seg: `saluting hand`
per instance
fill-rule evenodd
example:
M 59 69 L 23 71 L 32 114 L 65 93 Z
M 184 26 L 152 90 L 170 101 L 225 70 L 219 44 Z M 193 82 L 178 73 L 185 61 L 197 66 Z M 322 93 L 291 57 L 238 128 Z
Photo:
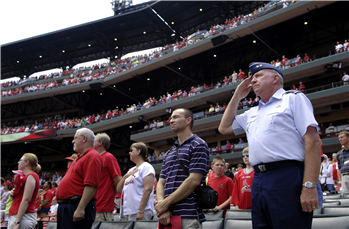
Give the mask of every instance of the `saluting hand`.
M 252 75 L 241 82 L 237 87 L 234 93 L 234 96 L 236 96 L 240 99 L 242 99 L 246 97 L 249 93 L 252 87 L 251 80 L 252 82 Z

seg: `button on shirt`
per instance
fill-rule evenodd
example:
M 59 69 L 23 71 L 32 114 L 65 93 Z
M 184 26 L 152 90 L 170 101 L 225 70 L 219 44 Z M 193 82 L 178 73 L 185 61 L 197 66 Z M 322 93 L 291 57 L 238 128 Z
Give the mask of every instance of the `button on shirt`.
M 250 163 L 252 166 L 263 163 L 286 160 L 293 160 L 304 161 L 305 147 L 303 136 L 306 132 L 308 126 L 313 126 L 316 128 L 318 125 L 314 117 L 312 104 L 304 94 L 297 91 L 286 91 L 280 87 L 266 104 L 260 99 L 258 107 L 254 107 L 240 115 L 236 116 L 233 122 L 232 127 L 235 135 L 246 133 L 249 144 Z
M 345 148 L 338 153 L 337 154 L 338 170 L 339 168 L 341 173 L 345 173 L 349 172 L 349 149 L 345 150 Z

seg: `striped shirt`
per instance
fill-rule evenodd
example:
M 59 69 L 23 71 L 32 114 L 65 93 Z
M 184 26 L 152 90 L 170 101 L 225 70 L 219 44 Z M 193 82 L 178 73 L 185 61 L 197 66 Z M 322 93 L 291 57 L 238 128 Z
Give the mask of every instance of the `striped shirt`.
M 338 170 L 339 168 L 341 173 L 345 173 L 349 172 L 349 163 L 345 163 L 347 164 L 344 163 L 349 161 L 349 149 L 347 150 L 346 151 L 343 147 L 343 149 L 337 153 L 337 158 L 338 166 Z
M 188 169 L 189 173 L 195 172 L 196 173 L 203 173 L 201 184 L 204 184 L 208 170 L 209 155 L 207 143 L 196 135 L 193 135 L 180 145 L 179 144 L 178 139 L 175 143 L 179 148 L 178 156 L 184 166 Z M 177 159 L 176 151 L 176 147 L 172 146 L 165 154 L 160 175 L 165 181 L 164 190 L 164 197 L 166 198 L 176 190 L 182 183 L 188 177 L 181 167 Z M 182 218 L 198 218 L 199 213 L 199 221 L 202 222 L 206 220 L 202 210 L 198 208 L 195 197 L 195 193 L 193 193 L 175 204 L 171 205 L 169 209 L 172 215 L 178 215 Z

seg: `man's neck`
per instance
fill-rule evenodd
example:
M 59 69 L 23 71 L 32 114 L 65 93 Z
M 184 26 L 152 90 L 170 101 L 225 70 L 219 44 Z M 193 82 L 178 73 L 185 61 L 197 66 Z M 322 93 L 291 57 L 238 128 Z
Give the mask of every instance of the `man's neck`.
M 348 150 L 349 148 L 349 142 L 346 144 L 342 146 L 344 146 L 344 150 Z
M 177 133 L 178 139 L 178 141 L 180 145 L 193 135 L 194 134 L 190 131 L 192 130 L 186 130 L 180 133 Z

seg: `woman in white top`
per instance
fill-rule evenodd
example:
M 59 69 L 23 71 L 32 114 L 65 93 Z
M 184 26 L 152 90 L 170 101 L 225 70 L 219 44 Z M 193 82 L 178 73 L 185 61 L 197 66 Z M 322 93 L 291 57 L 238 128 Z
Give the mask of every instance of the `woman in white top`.
M 327 189 L 330 191 L 335 191 L 334 183 L 332 174 L 333 172 L 333 166 L 330 164 L 329 163 L 327 155 L 324 154 L 324 158 L 321 165 L 319 179 L 321 184 L 322 184 L 326 183 Z
M 155 213 L 154 204 L 154 195 L 153 188 L 155 173 L 154 167 L 147 162 L 145 162 L 146 156 L 148 153 L 147 146 L 142 142 L 138 142 L 131 145 L 129 155 L 130 153 L 130 160 L 134 162 L 136 166 L 130 169 L 128 173 L 121 179 L 117 186 L 117 192 L 122 194 L 122 203 L 121 207 L 120 220 L 123 221 L 150 220 Z

